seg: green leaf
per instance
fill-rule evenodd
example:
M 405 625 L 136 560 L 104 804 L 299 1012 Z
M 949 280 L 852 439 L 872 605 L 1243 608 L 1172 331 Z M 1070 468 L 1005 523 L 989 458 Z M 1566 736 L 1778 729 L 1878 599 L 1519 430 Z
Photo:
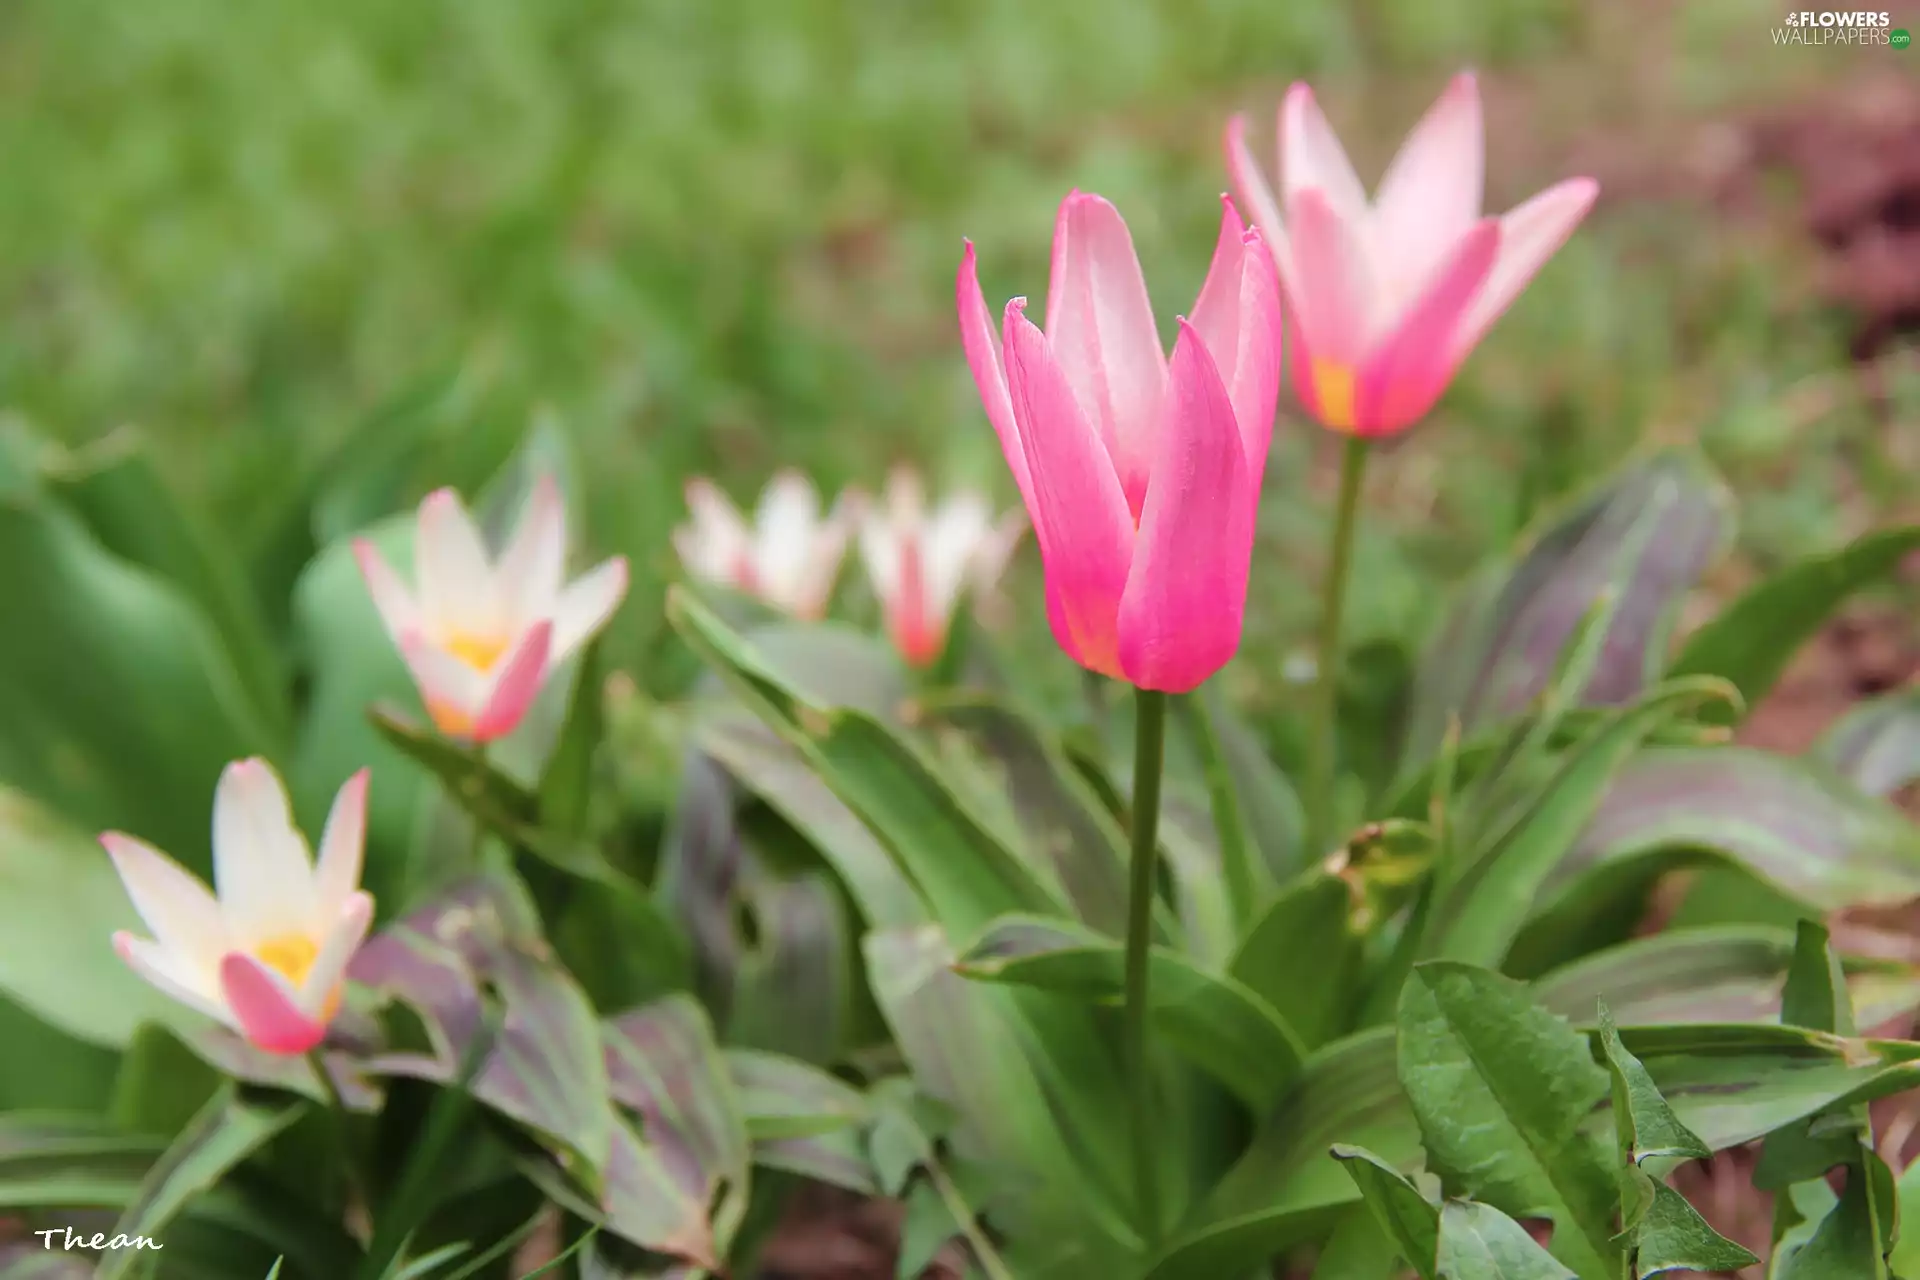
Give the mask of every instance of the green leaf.
M 1342 1216 L 1315 1259 L 1312 1280 L 1396 1280 L 1403 1272 L 1393 1240 L 1383 1233 L 1370 1211 L 1350 1210 Z
M 593 791 L 595 758 L 605 734 L 603 707 L 604 675 L 601 660 L 601 641 L 597 638 L 589 644 L 578 659 L 571 699 L 556 745 L 547 760 L 537 787 L 539 826 L 564 838 L 579 839 L 588 834 L 589 806 Z
M 1780 990 L 1793 952 L 1793 936 L 1787 930 L 1758 926 L 1717 926 L 1652 935 L 1599 951 L 1550 972 L 1532 983 L 1534 1000 L 1549 1011 L 1577 1021 L 1590 1017 L 1597 1000 L 1604 1000 L 1622 1023 L 1644 1025 L 1773 1020 L 1778 1015 Z
M 112 865 L 93 837 L 74 830 L 19 793 L 0 790 L 0 938 L 0 992 L 54 1028 L 85 1043 L 123 1048 L 144 1021 L 191 1029 L 204 1021 L 139 979 L 114 953 L 109 940 L 120 928 L 146 934 Z
M 1880 1242 L 1882 1228 L 1876 1221 L 1870 1180 L 1857 1168 L 1849 1172 L 1846 1187 L 1834 1209 L 1819 1224 L 1805 1245 L 1775 1260 L 1773 1271 L 1774 1280 L 1884 1280 L 1888 1273 Z
M 1220 742 L 1222 756 L 1244 823 L 1269 877 L 1277 883 L 1300 872 L 1304 858 L 1304 811 L 1293 785 L 1264 751 L 1252 730 L 1234 711 L 1215 682 L 1209 682 L 1195 695 L 1205 703 Z
M 214 1095 L 146 1173 L 135 1196 L 116 1221 L 110 1235 L 158 1237 L 169 1222 L 189 1203 L 290 1124 L 304 1109 L 302 1104 L 279 1103 L 274 1105 L 243 1101 L 231 1086 Z M 98 1280 L 121 1280 L 142 1259 L 138 1251 L 121 1249 L 105 1252 L 96 1273 Z
M 0 1115 L 0 1209 L 63 1208 L 123 1209 L 138 1195 L 146 1175 L 167 1148 L 162 1139 L 120 1131 L 97 1114 L 36 1113 L 20 1111 Z
M 1751 707 L 1771 689 L 1793 654 L 1824 625 L 1836 607 L 1852 593 L 1890 577 L 1909 553 L 1920 546 L 1920 526 L 1909 526 L 1870 533 L 1838 551 L 1811 557 L 1770 575 L 1690 636 L 1667 673 L 1671 676 L 1709 674 L 1727 679 L 1740 691 L 1743 702 L 1724 708 L 1729 724 L 1742 706 Z
M 1453 714 L 1468 732 L 1519 713 L 1546 686 L 1555 664 L 1597 596 L 1611 584 L 1622 593 L 1607 625 L 1603 657 L 1573 701 L 1612 704 L 1632 699 L 1658 670 L 1681 600 L 1725 547 L 1732 529 L 1731 499 L 1724 486 L 1696 454 L 1670 450 L 1636 462 L 1540 524 L 1529 543 L 1510 565 L 1492 566 L 1470 582 L 1441 624 L 1418 667 L 1402 760 L 1417 766 L 1435 754 Z
M 753 921 L 753 944 L 741 956 L 726 1026 L 729 1042 L 785 1053 L 821 1063 L 837 1058 L 845 1044 L 851 1019 L 853 971 L 852 934 L 837 887 L 822 873 L 784 881 L 755 868 L 744 879 L 736 909 L 744 908 Z
M 0 722 L 8 727 L 0 748 L 0 781 L 23 790 L 87 829 L 117 828 L 137 833 L 204 874 L 209 868 L 206 833 L 210 799 L 220 770 L 232 759 L 270 752 L 277 743 L 273 724 L 248 694 L 211 622 L 175 584 L 104 549 L 77 518 L 30 483 L 0 494 L 0 562 L 8 566 L 9 601 L 17 621 L 0 638 Z
M 1360 978 L 1363 940 L 1354 920 L 1352 891 L 1343 879 L 1323 872 L 1311 872 L 1287 887 L 1263 909 L 1242 938 L 1228 965 L 1228 974 L 1264 1000 L 1309 1048 L 1323 1044 L 1344 1029 Z
M 121 1060 L 110 1111 L 115 1123 L 129 1131 L 171 1135 L 183 1130 L 217 1090 L 222 1078 L 169 1030 L 159 1024 L 146 1024 L 138 1029 Z
M 1898 1277 L 1920 1276 L 1920 1161 L 1916 1161 L 1900 1174 L 1897 1183 L 1897 1220 L 1900 1225 L 1899 1235 L 1887 1259 L 1891 1272 Z
M 1423 1280 L 1436 1280 L 1440 1208 L 1426 1199 L 1415 1186 L 1392 1165 L 1364 1148 L 1337 1144 L 1330 1150 L 1333 1157 L 1341 1162 L 1359 1190 L 1373 1218 L 1392 1240 L 1400 1256 L 1415 1268 Z
M 1662 1182 L 1649 1179 L 1652 1196 L 1651 1204 L 1633 1230 L 1635 1245 L 1635 1276 L 1641 1279 L 1670 1271 L 1730 1272 L 1758 1263 L 1759 1259 L 1747 1249 L 1719 1235 L 1683 1196 Z M 1634 1170 L 1637 1177 L 1648 1178 L 1646 1174 Z
M 872 1117 L 867 1099 L 855 1088 L 816 1067 L 786 1056 L 730 1047 L 724 1058 L 739 1098 L 748 1133 L 756 1143 L 806 1137 L 864 1126 Z
M 1157 1039 L 1228 1086 L 1256 1115 L 1265 1113 L 1297 1070 L 1305 1052 L 1298 1038 L 1263 999 L 1235 979 L 1207 974 L 1177 954 L 1157 947 L 1150 952 L 1149 1016 Z M 1117 1004 L 1124 996 L 1124 951 L 1121 943 L 1062 921 L 1010 915 L 997 920 L 954 961 L 954 970 L 979 981 L 1024 985 Z
M 1862 1147 L 1872 1139 L 1865 1105 L 1855 1105 L 1841 1114 L 1824 1116 L 1811 1124 L 1800 1122 L 1769 1135 L 1753 1173 L 1755 1187 L 1777 1191 L 1797 1182 L 1818 1178 L 1838 1164 L 1857 1163 Z M 1782 996 L 1781 1019 L 1784 1025 L 1849 1035 L 1855 1030 L 1844 974 L 1830 946 L 1827 929 L 1808 920 L 1799 925 L 1795 948 Z
M 923 1181 L 916 1184 L 908 1191 L 901 1229 L 899 1254 L 895 1274 L 898 1280 L 914 1280 L 926 1270 L 945 1243 L 959 1233 L 959 1226 L 931 1183 Z
M 1084 778 L 1068 765 L 1057 742 L 1009 708 L 973 697 L 951 696 L 923 703 L 924 722 L 934 734 L 946 730 L 964 734 L 994 766 L 994 780 L 1011 802 L 1025 839 L 1023 852 L 1031 859 L 1049 866 L 1071 901 L 1080 921 L 1109 934 L 1124 931 L 1126 919 L 1126 840 L 1117 822 L 1101 805 Z
M 1610 1280 L 1619 1273 L 1620 1256 L 1612 1240 L 1616 1189 L 1610 1163 L 1593 1136 L 1582 1127 L 1597 1101 L 1608 1091 L 1608 1075 L 1593 1062 L 1587 1040 L 1561 1020 L 1532 1004 L 1519 983 L 1464 964 L 1438 961 L 1417 965 L 1402 993 L 1398 1018 L 1400 1078 L 1419 1125 L 1430 1160 L 1447 1186 L 1513 1213 L 1546 1216 L 1555 1221 L 1554 1253 L 1587 1280 Z
M 1908 688 L 1859 702 L 1822 736 L 1811 752 L 1831 764 L 1839 774 L 1870 795 L 1889 796 L 1920 777 L 1920 688 Z
M 1498 964 L 1532 912 L 1542 886 L 1550 882 L 1614 789 L 1616 775 L 1653 729 L 1701 705 L 1721 692 L 1711 684 L 1663 685 L 1602 720 L 1559 758 L 1554 774 L 1488 848 L 1483 846 L 1437 898 L 1426 921 L 1422 956 Z
M 1612 1084 L 1613 1114 L 1623 1155 L 1637 1166 L 1650 1159 L 1706 1159 L 1712 1152 L 1675 1116 L 1640 1060 L 1624 1047 L 1605 1001 L 1599 1002 L 1600 1041 Z
M 1556 1260 L 1554 1255 L 1539 1246 L 1518 1223 L 1492 1205 L 1450 1200 L 1441 1211 L 1439 1275 L 1445 1280 L 1574 1280 L 1575 1274 Z

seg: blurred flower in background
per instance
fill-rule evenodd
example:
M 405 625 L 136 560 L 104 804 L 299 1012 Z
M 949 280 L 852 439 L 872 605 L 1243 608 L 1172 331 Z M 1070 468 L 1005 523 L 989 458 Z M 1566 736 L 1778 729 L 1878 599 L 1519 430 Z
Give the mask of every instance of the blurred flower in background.
M 863 511 L 859 541 L 860 554 L 883 613 L 888 636 L 911 665 L 930 666 L 945 650 L 954 612 L 963 594 L 983 595 L 995 585 L 1028 523 L 1022 511 L 1010 511 L 996 521 L 986 497 L 970 489 L 953 492 L 932 509 L 927 508 L 919 479 L 911 470 L 897 469 L 890 477 L 883 504 Z
M 705 478 L 693 478 L 685 487 L 691 520 L 673 531 L 673 543 L 687 571 L 698 578 L 748 594 L 782 612 L 805 621 L 823 617 L 859 513 L 859 501 L 844 494 L 823 517 L 818 491 L 804 475 L 787 469 L 775 475 L 762 492 L 751 526 L 720 489 Z
M 419 508 L 414 552 L 417 593 L 409 589 L 366 539 L 354 542 L 355 555 L 382 620 L 406 661 L 436 727 L 448 735 L 485 743 L 513 731 L 531 704 L 548 672 L 566 659 L 606 623 L 627 591 L 626 559 L 611 557 L 569 585 L 565 580 L 567 541 L 565 505 L 553 480 L 544 477 L 535 484 L 525 512 L 496 562 L 490 557 L 479 530 L 454 491 L 444 488 L 428 495 Z
M 1279 115 L 1280 199 L 1276 200 L 1246 145 L 1244 117 L 1234 117 L 1226 132 L 1226 149 L 1233 187 L 1272 246 L 1288 304 L 1293 382 L 1298 401 L 1325 427 L 1366 436 L 1392 434 L 1421 419 L 1445 390 L 1462 360 L 1585 216 L 1598 191 L 1589 177 L 1564 180 L 1497 219 L 1483 217 L 1484 133 L 1477 80 L 1466 72 L 1456 77 L 1392 160 L 1371 203 L 1308 85 L 1297 83 L 1286 94 Z
M 316 864 L 302 835 L 293 825 L 286 790 L 272 768 L 261 759 L 232 762 L 223 772 L 216 791 L 212 833 L 214 876 L 218 897 L 166 855 L 132 836 L 112 831 L 100 836 L 134 905 L 153 935 L 151 941 L 122 931 L 113 936 L 115 950 L 138 975 L 168 996 L 217 1020 L 269 1053 L 302 1055 L 319 1044 L 338 1009 L 347 964 L 366 936 L 374 911 L 373 897 L 359 889 L 366 821 L 368 774 L 364 769 L 347 779 L 332 804 Z
M 958 275 L 957 298 L 963 341 L 975 381 L 1035 528 L 1045 566 L 1048 618 L 1060 647 L 1086 668 L 1151 689 L 1182 693 L 1197 686 L 1233 656 L 1240 639 L 1258 495 L 1270 441 L 1280 373 L 1281 317 L 1273 264 L 1259 233 L 1245 229 L 1231 201 L 1225 199 L 1218 245 L 1190 321 L 1182 318 L 1171 362 L 1164 357 L 1143 277 L 1127 226 L 1110 202 L 1076 190 L 1061 204 L 1056 227 L 1044 333 L 1025 318 L 1023 297 L 1006 304 L 1003 343 L 996 341 L 969 241 Z

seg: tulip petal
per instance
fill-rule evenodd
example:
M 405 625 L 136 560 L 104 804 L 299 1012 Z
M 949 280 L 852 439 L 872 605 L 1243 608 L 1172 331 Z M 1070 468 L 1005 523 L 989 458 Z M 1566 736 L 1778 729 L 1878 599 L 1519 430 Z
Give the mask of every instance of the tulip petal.
M 1025 318 L 1018 298 L 1006 308 L 1004 342 L 1010 393 L 1033 484 L 1033 516 L 1045 566 L 1050 620 L 1061 648 L 1088 669 L 1119 677 L 1115 622 L 1133 551 L 1135 530 L 1127 499 L 1104 448 L 1052 354 L 1047 338 Z
M 450 631 L 472 634 L 497 634 L 501 624 L 489 560 L 479 531 L 455 490 L 444 488 L 429 494 L 419 507 L 415 554 L 415 575 L 428 628 L 442 635 Z
M 1027 461 L 1013 412 L 998 338 L 978 280 L 975 249 L 967 240 L 956 281 L 956 299 L 964 350 L 987 416 L 996 433 L 1009 468 L 1025 504 L 1030 511 L 1033 505 Z
M 1244 229 L 1232 200 L 1223 197 L 1223 223 L 1214 258 L 1191 320 L 1227 386 L 1256 492 L 1270 445 L 1281 373 L 1281 312 L 1276 271 L 1261 234 Z
M 435 644 L 420 632 L 409 632 L 399 638 L 398 647 L 426 706 L 437 727 L 444 733 L 456 736 L 467 736 L 489 688 L 487 676 Z
M 1020 541 L 1031 524 L 1023 509 L 1003 513 L 976 552 L 968 572 L 968 588 L 977 596 L 984 595 L 997 584 Z
M 798 597 L 803 593 L 809 555 L 820 524 L 820 503 L 817 489 L 807 477 L 794 470 L 781 470 L 766 485 L 756 510 L 753 558 L 760 590 L 770 602 L 787 611 L 794 611 Z
M 352 892 L 339 906 L 332 917 L 323 922 L 322 944 L 297 995 L 299 1005 L 310 1017 L 325 1020 L 330 1012 L 329 1008 L 352 958 L 366 938 L 374 913 L 374 900 L 366 892 Z
M 1369 214 L 1367 196 L 1341 144 L 1325 118 L 1310 87 L 1301 81 L 1292 84 L 1282 102 L 1279 121 L 1281 200 L 1290 215 L 1295 201 L 1304 191 L 1315 190 L 1322 192 L 1337 217 L 1359 227 Z
M 1259 228 L 1271 247 L 1276 261 L 1282 256 L 1287 240 L 1281 210 L 1246 141 L 1246 122 L 1244 116 L 1236 115 L 1228 122 L 1224 143 L 1228 168 L 1235 195 Z
M 552 612 L 553 636 L 549 665 L 559 665 L 606 624 L 624 597 L 628 584 L 628 566 L 624 557 L 616 556 L 603 562 L 566 587 L 560 594 Z
M 564 582 L 567 536 L 564 502 L 557 483 L 549 474 L 537 478 L 525 508 L 499 561 L 495 577 L 504 613 L 503 626 L 510 631 L 553 612 Z
M 1191 691 L 1232 658 L 1240 640 L 1254 528 L 1251 480 L 1228 392 L 1196 329 L 1182 321 L 1172 363 L 1162 443 L 1118 617 L 1119 656 L 1125 677 L 1139 687 L 1172 692 Z
M 280 778 L 265 761 L 254 757 L 227 765 L 216 788 L 213 821 L 213 876 L 227 926 L 229 945 L 245 948 L 262 939 L 308 928 L 312 900 L 313 868 L 305 840 L 293 824 L 288 797 Z
M 136 975 L 168 997 L 237 1030 L 238 1023 L 225 1004 L 207 991 L 203 979 L 211 980 L 218 962 L 218 956 L 208 957 L 203 976 L 192 972 L 182 954 L 162 944 L 156 944 L 119 930 L 111 938 L 115 951 Z
M 1323 425 L 1340 430 L 1351 430 L 1356 416 L 1355 385 L 1356 370 L 1368 347 L 1375 291 L 1362 247 L 1322 193 L 1308 189 L 1290 203 L 1292 269 L 1286 279 L 1293 329 L 1290 358 L 1296 397 Z
M 1365 362 L 1359 377 L 1357 433 L 1364 436 L 1390 434 L 1413 424 L 1426 414 L 1452 378 L 1464 353 L 1456 337 L 1460 324 L 1486 280 L 1500 249 L 1500 223 L 1488 218 L 1477 224 L 1459 243 L 1432 283 Z
M 944 636 L 949 627 L 956 606 L 968 579 L 969 570 L 992 533 L 992 510 L 983 495 L 964 491 L 951 494 L 926 523 L 922 558 L 926 616 L 933 630 Z
M 1590 209 L 1598 193 L 1598 183 L 1583 176 L 1562 182 L 1516 207 L 1501 218 L 1501 251 L 1488 277 L 1454 336 L 1463 357 L 1508 307 L 1550 257 L 1565 243 Z
M 220 979 L 225 999 L 242 1034 L 256 1047 L 275 1054 L 296 1055 L 310 1051 L 324 1039 L 327 1026 L 303 1011 L 293 990 L 283 977 L 248 954 L 235 950 L 224 957 L 220 966 Z
M 144 842 L 118 832 L 106 832 L 100 838 L 136 910 L 162 948 L 185 959 L 203 964 L 210 970 L 216 958 L 228 948 L 225 923 L 216 900 L 203 883 L 163 853 Z
M 746 523 L 734 506 L 716 486 L 704 478 L 693 478 L 686 483 L 685 493 L 691 521 L 673 530 L 672 536 L 675 548 L 688 571 L 709 581 L 736 586 L 742 585 L 743 571 L 751 571 L 752 538 Z
M 313 877 L 315 918 L 309 928 L 318 931 L 358 887 L 363 865 L 370 770 L 362 768 L 346 780 L 338 791 L 330 809 L 322 835 Z
M 1392 273 L 1396 296 L 1407 301 L 1428 282 L 1457 243 L 1480 216 L 1484 173 L 1484 126 L 1476 78 L 1469 72 L 1456 76 L 1431 109 L 1413 129 L 1385 173 L 1378 190 L 1373 220 L 1376 261 L 1382 271 Z
M 850 491 L 840 494 L 826 518 L 818 525 L 809 541 L 791 588 L 789 608 L 799 618 L 811 620 L 824 616 L 842 562 L 863 508 L 859 494 Z
M 483 709 L 475 719 L 471 732 L 474 741 L 484 743 L 506 735 L 516 728 L 534 700 L 546 675 L 553 629 L 551 623 L 542 620 L 523 634 L 502 661 L 492 677 L 492 685 Z
M 352 543 L 353 552 L 374 604 L 389 635 L 396 638 L 405 631 L 419 629 L 422 625 L 421 610 L 411 591 L 388 564 L 371 542 L 363 538 L 355 538 Z
M 1152 465 L 1166 368 L 1148 293 L 1129 231 L 1117 210 L 1101 197 L 1075 191 L 1062 202 L 1057 219 L 1047 306 L 1046 337 L 1054 358 L 1087 417 L 1098 430 L 1134 514 L 1140 511 Z

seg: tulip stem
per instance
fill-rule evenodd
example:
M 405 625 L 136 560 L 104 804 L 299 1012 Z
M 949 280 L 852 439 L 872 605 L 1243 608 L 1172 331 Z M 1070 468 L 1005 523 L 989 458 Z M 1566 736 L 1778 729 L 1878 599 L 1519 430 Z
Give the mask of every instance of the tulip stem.
M 1158 1248 L 1160 1232 L 1153 1126 L 1153 1095 L 1148 1043 L 1149 954 L 1156 889 L 1157 833 L 1164 752 L 1167 694 L 1142 688 L 1137 690 L 1128 926 L 1126 939 L 1124 1053 L 1131 1102 L 1137 1205 L 1148 1250 Z
M 1369 441 L 1357 435 L 1349 435 L 1344 448 L 1330 559 L 1323 587 L 1323 605 L 1316 672 L 1315 726 L 1310 751 L 1308 856 L 1317 858 L 1333 840 L 1334 784 L 1336 778 L 1338 690 L 1341 660 L 1341 628 L 1362 481 L 1369 452 Z
M 331 1115 L 332 1125 L 350 1201 L 358 1200 L 360 1209 L 369 1214 L 372 1210 L 372 1188 L 362 1169 L 360 1154 L 351 1129 L 351 1111 L 337 1082 L 326 1064 L 322 1047 L 317 1046 L 306 1054 L 306 1059 L 324 1094 Z M 350 1202 L 348 1217 L 352 1218 L 352 1206 Z

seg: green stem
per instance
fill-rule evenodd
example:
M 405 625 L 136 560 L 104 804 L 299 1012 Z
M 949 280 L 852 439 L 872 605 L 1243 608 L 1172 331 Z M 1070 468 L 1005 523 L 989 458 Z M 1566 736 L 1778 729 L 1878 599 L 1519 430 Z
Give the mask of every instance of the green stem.
M 1201 689 L 1181 699 L 1192 740 L 1198 752 L 1206 782 L 1232 916 L 1237 926 L 1246 926 L 1256 908 L 1259 891 L 1255 881 L 1253 857 L 1239 804 L 1211 711 Z
M 937 1161 L 930 1161 L 923 1168 L 931 1184 L 949 1212 L 976 1261 L 989 1280 L 1013 1280 L 1012 1274 L 991 1243 L 980 1229 L 973 1213 L 959 1194 L 958 1190 Z
M 359 1151 L 351 1129 L 351 1112 L 337 1083 L 325 1063 L 323 1048 L 317 1045 L 305 1055 L 310 1068 L 322 1088 L 331 1114 L 334 1136 L 347 1185 L 349 1200 L 357 1200 L 362 1209 L 370 1213 L 372 1187 L 362 1168 Z
M 468 810 L 472 825 L 470 853 L 471 870 L 477 871 L 481 864 L 486 834 L 486 824 L 478 817 L 477 808 Z M 487 782 L 486 774 L 487 748 L 483 743 L 476 743 L 473 750 L 474 769 L 469 781 L 476 795 L 485 795 Z
M 1125 962 L 1125 1058 L 1131 1101 L 1137 1205 L 1149 1251 L 1158 1247 L 1160 1232 L 1152 1119 L 1154 1111 L 1148 1040 L 1149 953 L 1156 886 L 1157 834 L 1164 748 L 1167 694 L 1142 688 L 1137 690 L 1135 766 L 1132 797 L 1131 868 Z
M 1333 839 L 1333 790 L 1337 752 L 1337 702 L 1341 647 L 1341 628 L 1359 500 L 1368 452 L 1368 440 L 1349 435 L 1344 449 L 1330 560 L 1323 588 L 1323 605 L 1318 653 L 1314 734 L 1310 746 L 1311 775 L 1309 782 L 1309 856 L 1317 858 Z

